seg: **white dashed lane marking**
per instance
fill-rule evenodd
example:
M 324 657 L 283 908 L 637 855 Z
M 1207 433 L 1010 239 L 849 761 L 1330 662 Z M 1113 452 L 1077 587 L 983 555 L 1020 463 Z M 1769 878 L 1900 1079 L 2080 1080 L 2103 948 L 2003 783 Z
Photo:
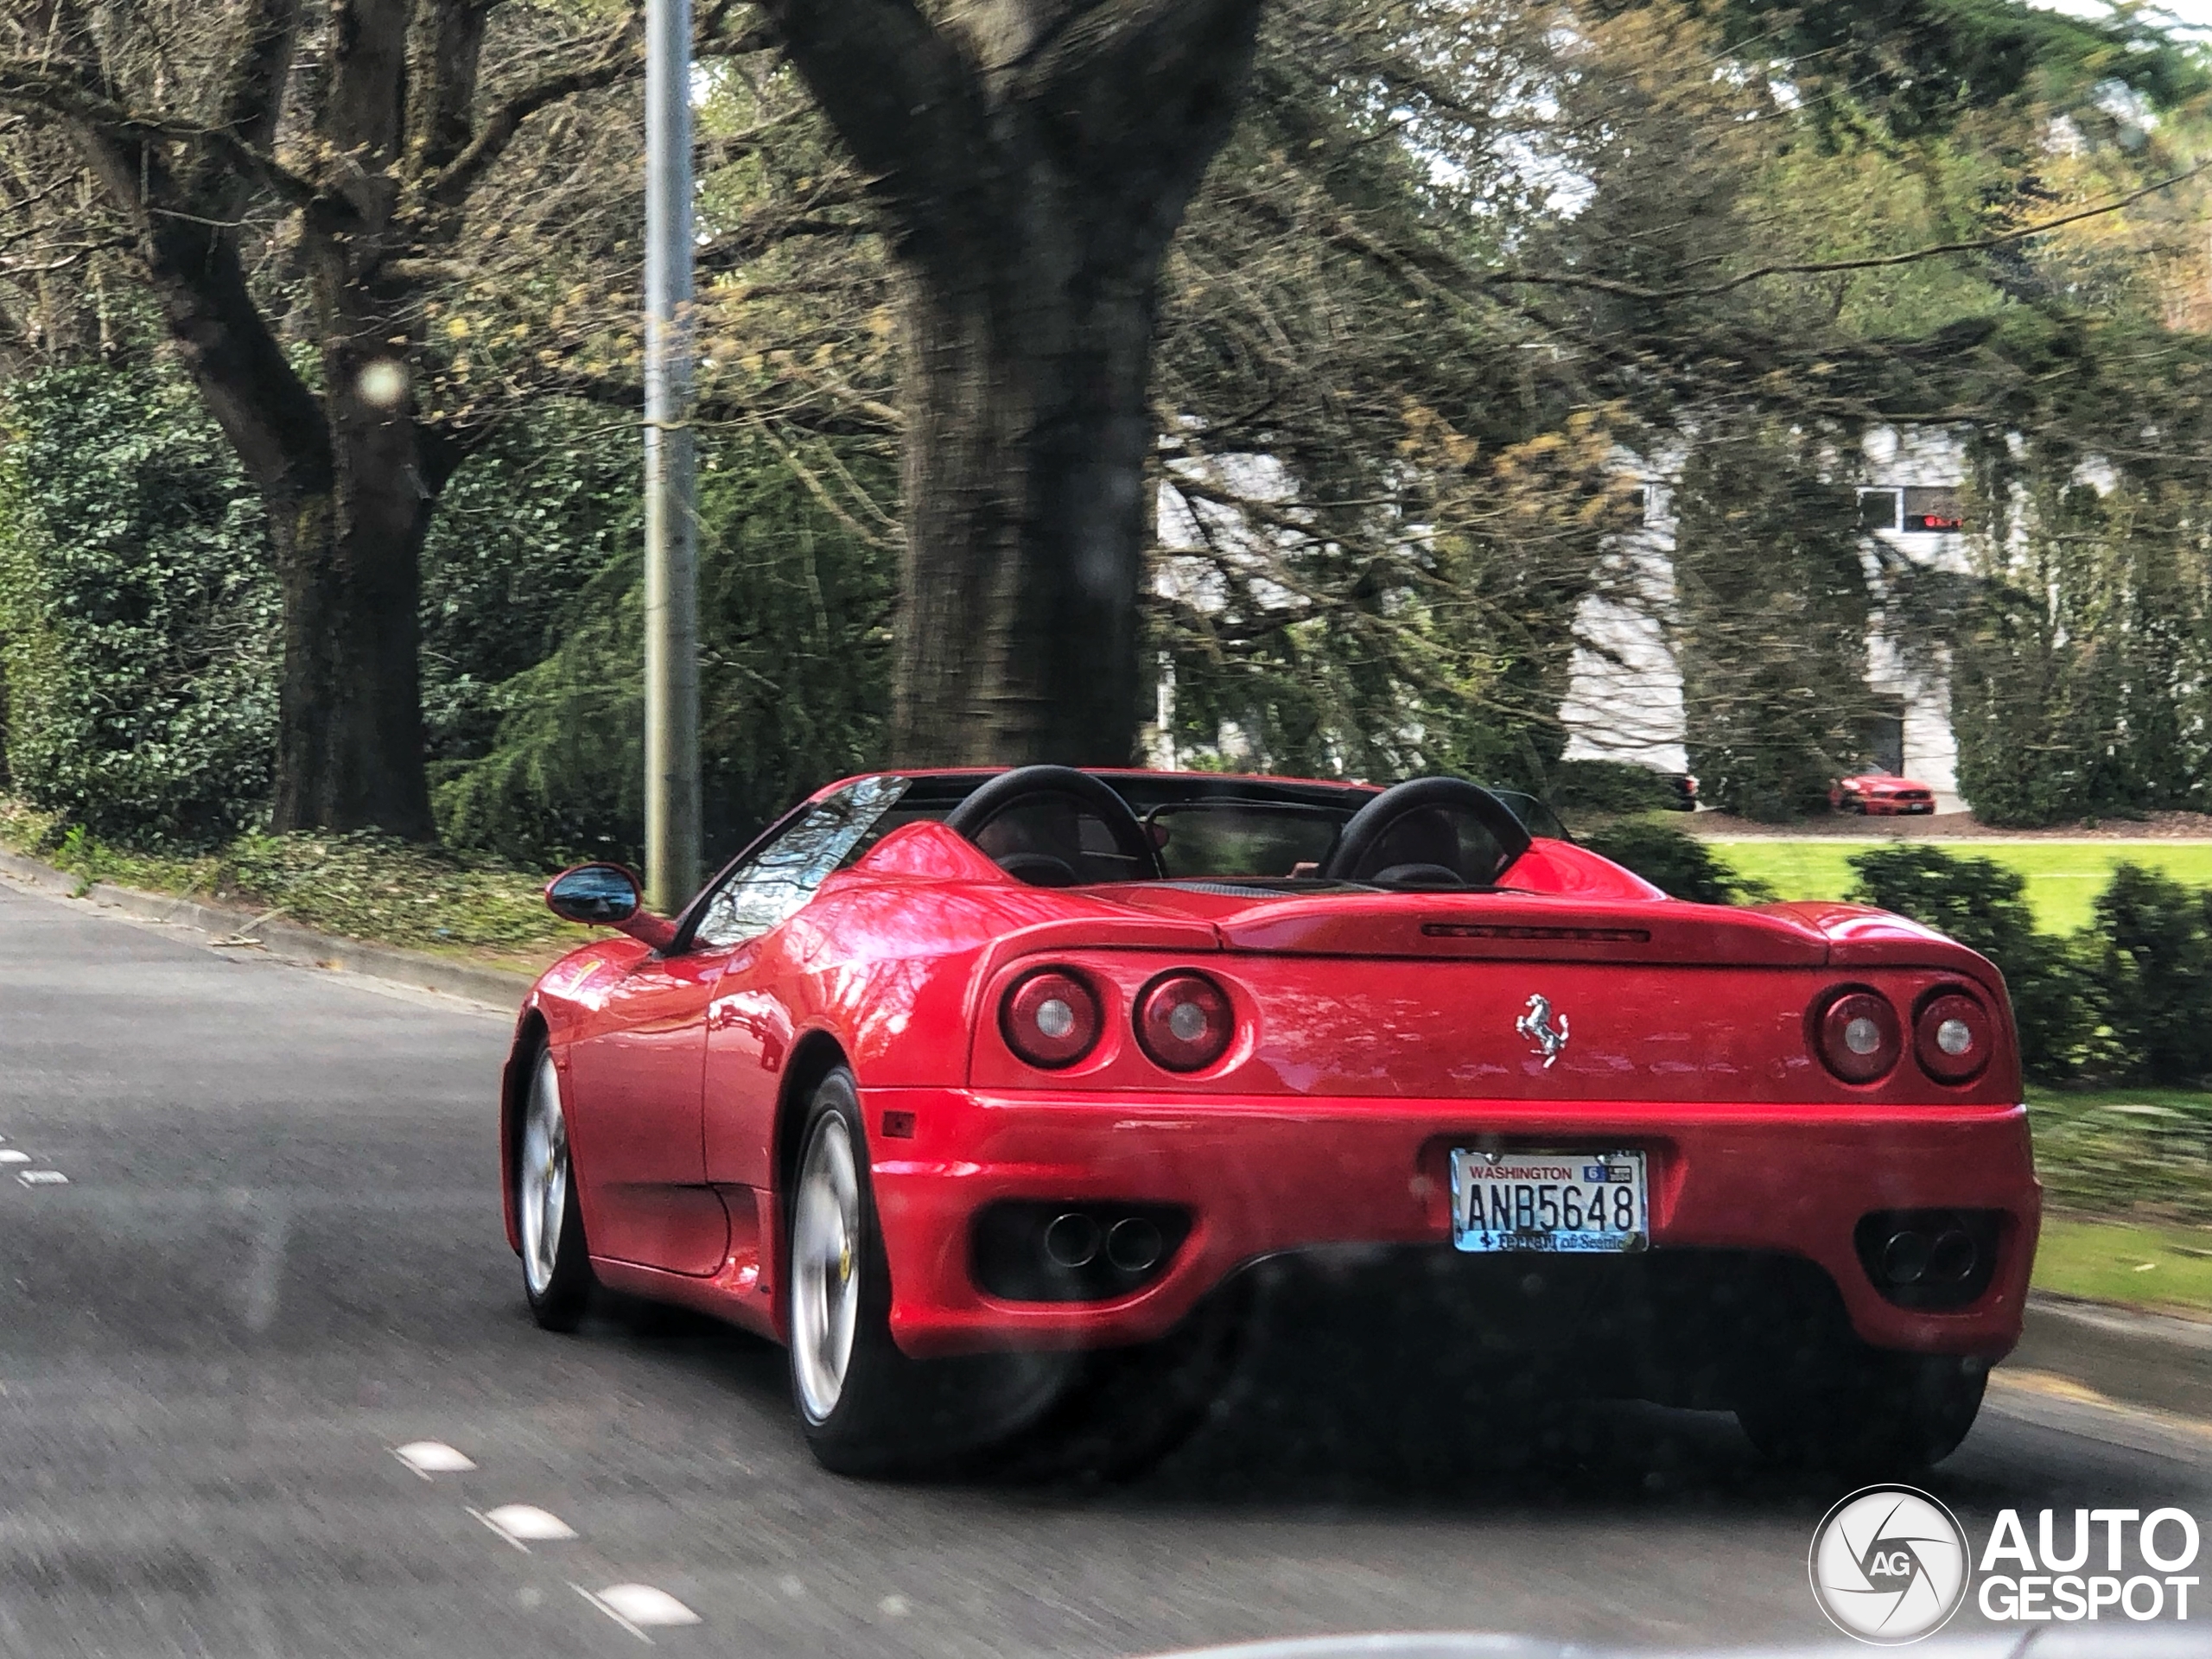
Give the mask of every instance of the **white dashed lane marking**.
M 701 1617 L 673 1596 L 652 1586 L 632 1582 L 620 1583 L 595 1591 L 569 1580 L 571 1590 L 643 1643 L 652 1644 L 652 1630 L 701 1624 Z M 468 1506 L 466 1512 L 522 1554 L 531 1554 L 531 1545 L 577 1540 L 581 1535 L 562 1518 L 536 1505 L 510 1503 L 486 1511 Z M 479 1465 L 465 1453 L 442 1441 L 421 1440 L 392 1448 L 392 1455 L 427 1482 L 440 1474 L 463 1474 L 476 1471 Z M 542 1599 L 535 1588 L 525 1586 L 517 1593 L 519 1605 L 535 1608 Z M 903 1598 L 887 1598 L 884 1609 L 901 1613 L 906 1610 Z M 794 1577 L 785 1577 L 786 1593 L 804 1594 L 804 1586 Z
M 69 1185 L 68 1177 L 61 1172 L 46 1169 L 24 1169 L 18 1172 L 17 1179 L 21 1184 L 28 1187 Z
M 404 1464 L 427 1481 L 440 1473 L 458 1473 L 474 1471 L 478 1467 L 474 1460 L 454 1448 L 442 1442 L 425 1440 L 412 1443 L 396 1448 L 393 1454 Z
M 31 1161 L 29 1154 L 14 1148 L 0 1148 L 0 1166 L 26 1164 Z
M 469 1512 L 500 1537 L 527 1554 L 530 1542 L 560 1541 L 576 1538 L 579 1535 L 563 1521 L 546 1510 L 529 1504 L 513 1503 L 485 1512 L 471 1509 Z
M 651 1644 L 650 1629 L 682 1627 L 702 1623 L 698 1615 L 668 1593 L 652 1586 L 636 1583 L 613 1585 L 596 1592 L 571 1583 L 579 1594 L 639 1639 Z

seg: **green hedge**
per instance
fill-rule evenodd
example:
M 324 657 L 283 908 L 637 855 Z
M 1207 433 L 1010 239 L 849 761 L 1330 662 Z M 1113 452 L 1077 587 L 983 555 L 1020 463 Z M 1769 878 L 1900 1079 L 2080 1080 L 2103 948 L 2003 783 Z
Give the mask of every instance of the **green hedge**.
M 1987 859 L 1949 854 L 1934 847 L 1898 845 L 1868 851 L 1852 859 L 1860 878 L 1853 896 L 1934 926 L 1988 957 L 2005 976 L 2020 1034 L 2024 1065 L 2031 1076 L 2044 1081 L 2089 1078 L 2126 1084 L 2195 1084 L 2212 1074 L 2212 895 L 2136 866 L 2120 864 L 2095 902 L 2092 926 L 2068 938 L 2036 930 L 2019 874 Z
M 2037 930 L 2021 874 L 1987 858 L 1955 855 L 1930 845 L 1900 843 L 1862 852 L 1850 861 L 1859 876 L 1851 898 L 1922 921 L 1986 956 L 2003 972 L 2014 1008 L 2025 1071 L 2037 1081 L 2194 1085 L 2212 1078 L 2212 892 L 2189 887 L 2156 872 L 2122 863 L 2094 905 L 2092 925 L 2069 938 Z M 1640 874 L 1676 898 L 1703 903 L 1752 902 L 1775 896 L 1764 884 L 1735 875 L 1698 839 L 1660 820 L 1632 818 L 1585 836 L 1581 844 Z
M 149 369 L 88 367 L 49 372 L 12 383 L 0 412 L 0 668 L 9 785 L 18 795 L 105 834 L 145 843 L 212 843 L 257 821 L 265 810 L 274 755 L 276 654 L 279 607 L 262 513 L 221 436 L 178 378 Z
M 1580 844 L 1643 877 L 1673 897 L 1692 902 L 1721 904 L 1764 899 L 1774 896 L 1762 882 L 1738 875 L 1713 854 L 1706 842 L 1662 820 L 1626 819 L 1579 836 Z

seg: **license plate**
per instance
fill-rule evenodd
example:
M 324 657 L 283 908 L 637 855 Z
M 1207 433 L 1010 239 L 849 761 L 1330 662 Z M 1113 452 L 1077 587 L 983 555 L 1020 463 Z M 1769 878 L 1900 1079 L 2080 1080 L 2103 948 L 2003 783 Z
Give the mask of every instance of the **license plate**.
M 1469 1252 L 1533 1251 L 1569 1253 L 1624 1252 L 1644 1249 L 1649 1231 L 1646 1160 L 1644 1152 L 1483 1152 L 1462 1148 L 1452 1152 L 1453 1228 L 1456 1248 Z

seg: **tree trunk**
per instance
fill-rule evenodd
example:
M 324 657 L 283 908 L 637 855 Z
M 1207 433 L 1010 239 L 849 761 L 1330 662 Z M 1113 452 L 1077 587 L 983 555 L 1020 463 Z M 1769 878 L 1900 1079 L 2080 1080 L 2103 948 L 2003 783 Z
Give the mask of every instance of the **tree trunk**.
M 892 751 L 901 764 L 1129 763 L 1136 743 L 1147 461 L 1154 439 L 1147 394 L 1160 264 L 1194 188 L 1229 132 L 1246 84 L 1262 0 L 962 0 L 931 15 L 904 0 L 760 0 L 791 60 L 874 184 L 904 283 L 906 581 L 898 632 Z
M 410 468 L 397 476 L 374 448 L 351 455 L 340 445 L 340 480 L 332 493 L 269 504 L 283 607 L 277 768 L 271 828 L 276 830 L 379 829 L 411 838 L 428 839 L 434 834 L 425 772 L 423 730 L 419 705 L 419 556 L 431 504 L 422 499 Z
M 1146 395 L 1153 344 L 1154 270 L 1084 269 L 1068 256 L 1082 239 L 1072 226 L 1021 246 L 1013 241 L 949 281 L 926 268 L 910 272 L 906 284 L 906 601 L 899 621 L 893 752 L 907 764 L 1128 764 L 1137 739 L 1139 594 L 1146 529 L 1145 467 L 1154 434 Z
M 433 836 L 419 687 L 421 551 L 449 465 L 431 465 L 404 370 L 413 340 L 406 293 L 380 276 L 372 243 L 310 216 L 305 243 L 323 371 L 322 416 L 328 439 L 328 491 L 270 499 L 284 611 L 285 651 L 280 696 L 280 738 L 273 824 L 276 830 L 376 828 L 414 839 Z

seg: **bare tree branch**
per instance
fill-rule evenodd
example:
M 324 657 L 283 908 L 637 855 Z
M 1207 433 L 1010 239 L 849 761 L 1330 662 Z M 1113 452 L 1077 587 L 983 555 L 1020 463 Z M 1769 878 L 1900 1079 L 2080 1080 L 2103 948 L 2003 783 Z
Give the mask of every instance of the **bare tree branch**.
M 122 143 L 174 143 L 206 144 L 232 166 L 257 178 L 293 205 L 308 206 L 323 199 L 324 193 L 310 180 L 285 168 L 275 156 L 249 143 L 234 131 L 133 110 L 108 97 L 81 75 L 67 67 L 29 60 L 0 58 L 0 102 L 47 118 L 62 120 Z
M 435 202 L 449 207 L 461 203 L 506 150 L 531 118 L 551 105 L 579 95 L 611 87 L 644 74 L 645 63 L 642 36 L 643 5 L 639 3 L 616 29 L 610 32 L 588 61 L 533 83 L 507 98 L 487 115 L 471 143 L 429 183 L 427 194 Z M 759 27 L 731 37 L 720 32 L 731 0 L 714 7 L 696 32 L 696 48 L 702 56 L 734 56 L 770 48 L 775 42 L 772 30 Z
M 2148 197 L 2181 185 L 2212 169 L 2211 160 L 2104 202 L 1988 238 L 1941 243 L 1894 254 L 1841 260 L 1784 263 L 1760 266 L 1713 284 L 1653 289 L 1605 277 L 1573 273 L 1497 272 L 1481 274 L 1476 280 L 1496 286 L 1539 285 L 1586 289 L 1644 302 L 1719 297 L 1750 283 L 1779 276 L 1819 275 L 1896 267 L 1948 255 L 1991 251 L 2075 224 L 2119 212 Z

